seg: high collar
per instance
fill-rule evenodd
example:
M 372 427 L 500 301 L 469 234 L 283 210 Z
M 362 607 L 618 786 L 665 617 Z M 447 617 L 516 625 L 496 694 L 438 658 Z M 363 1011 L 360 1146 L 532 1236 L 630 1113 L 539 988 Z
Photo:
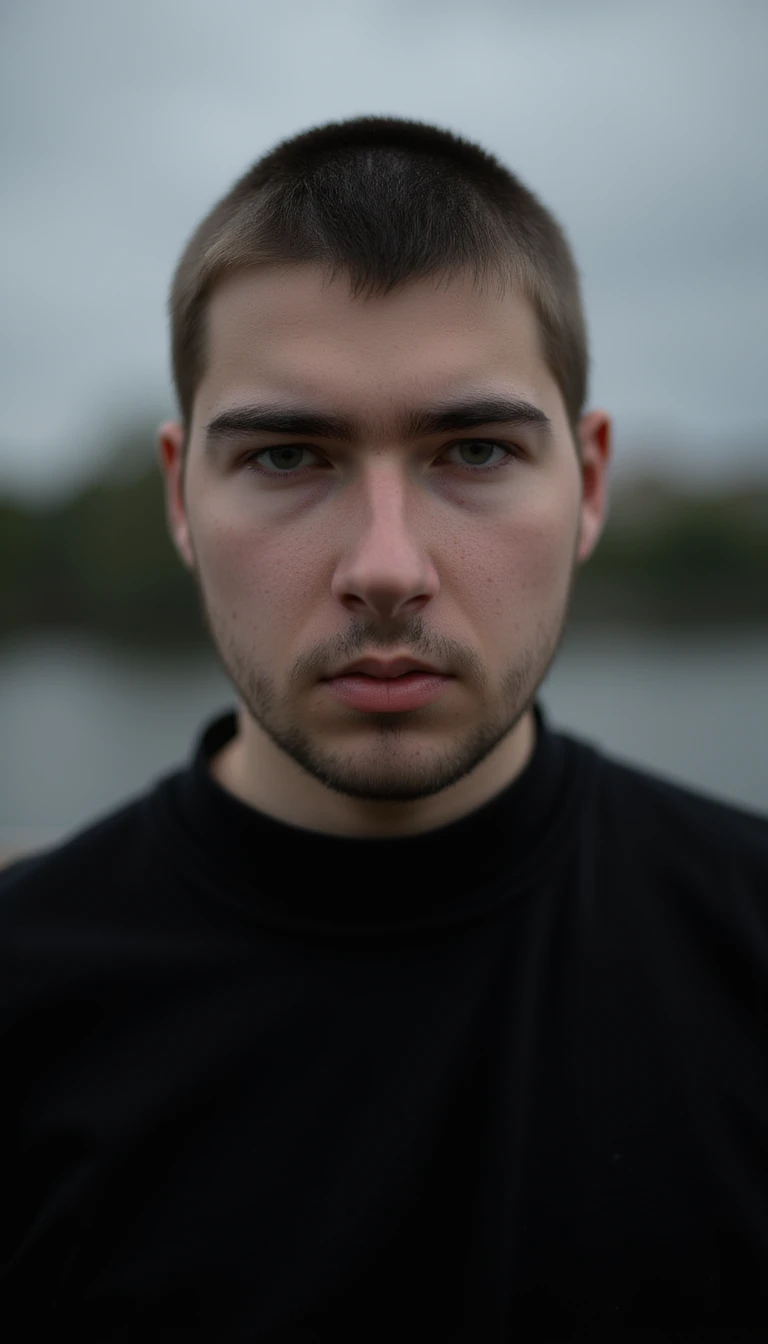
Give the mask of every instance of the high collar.
M 550 729 L 539 701 L 534 702 L 535 747 L 522 773 L 486 803 L 448 824 L 419 834 L 393 838 L 345 837 L 309 830 L 277 819 L 240 801 L 214 779 L 209 762 L 237 732 L 234 711 L 213 720 L 199 738 L 190 766 L 160 786 L 177 841 L 197 878 L 221 899 L 270 924 L 327 933 L 372 933 L 447 925 L 461 921 L 506 898 L 529 882 L 550 853 L 575 804 L 577 757 L 582 745 Z

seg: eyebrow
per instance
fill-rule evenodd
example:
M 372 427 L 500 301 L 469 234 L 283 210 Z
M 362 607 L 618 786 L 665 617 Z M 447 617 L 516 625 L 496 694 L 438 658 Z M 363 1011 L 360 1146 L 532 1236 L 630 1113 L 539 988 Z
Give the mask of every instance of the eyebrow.
M 319 437 L 352 443 L 362 437 L 358 426 L 351 419 L 317 411 L 309 407 L 270 404 L 234 407 L 217 414 L 205 428 L 205 438 L 209 445 L 224 437 L 265 433 Z M 522 398 L 493 395 L 481 395 L 450 403 L 443 403 L 430 409 L 407 412 L 399 421 L 397 427 L 404 438 L 415 439 L 436 434 L 480 427 L 487 424 L 505 424 L 521 427 L 528 426 L 548 432 L 552 432 L 552 422 L 540 408 Z

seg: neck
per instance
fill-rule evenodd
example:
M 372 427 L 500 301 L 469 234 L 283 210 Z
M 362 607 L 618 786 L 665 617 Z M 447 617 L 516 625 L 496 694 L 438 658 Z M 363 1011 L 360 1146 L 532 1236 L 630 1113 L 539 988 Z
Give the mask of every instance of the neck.
M 238 713 L 238 730 L 234 738 L 211 760 L 210 770 L 217 783 L 243 803 L 290 825 L 337 836 L 388 838 L 417 834 L 450 824 L 482 806 L 521 775 L 533 755 L 537 740 L 533 708 L 529 708 L 511 731 L 480 764 L 454 784 L 426 798 L 405 802 L 382 802 L 350 797 L 330 789 L 305 771 L 272 742 L 241 706 Z

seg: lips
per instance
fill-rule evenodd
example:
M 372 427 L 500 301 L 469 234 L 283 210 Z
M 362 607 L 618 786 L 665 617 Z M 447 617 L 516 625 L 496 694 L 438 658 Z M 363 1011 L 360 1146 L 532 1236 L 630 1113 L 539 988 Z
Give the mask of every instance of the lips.
M 440 670 L 424 662 L 409 658 L 399 658 L 387 661 L 370 658 L 364 658 L 350 664 L 333 674 L 333 678 L 360 675 L 387 680 L 415 672 L 436 675 L 443 675 Z
M 350 709 L 363 713 L 402 713 L 427 707 L 443 695 L 453 682 L 453 677 L 412 668 L 407 671 L 385 677 L 354 671 L 328 679 L 325 683 L 325 690 L 346 705 Z

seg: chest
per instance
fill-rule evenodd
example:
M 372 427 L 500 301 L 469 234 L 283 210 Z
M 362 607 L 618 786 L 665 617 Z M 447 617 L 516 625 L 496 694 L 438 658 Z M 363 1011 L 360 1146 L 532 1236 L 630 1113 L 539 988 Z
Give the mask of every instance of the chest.
M 393 1331 L 402 1311 L 433 1329 L 438 1311 L 445 1333 L 459 1322 L 499 1340 L 521 1310 L 555 1326 L 620 1320 L 640 1326 L 690 1319 L 692 1302 L 699 1322 L 733 1324 L 759 1300 L 768 1263 L 768 1092 L 765 1087 L 764 1041 L 715 982 L 705 991 L 697 975 L 658 976 L 640 948 L 617 944 L 611 957 L 554 919 L 535 933 L 447 946 L 439 959 L 413 947 L 388 956 L 335 957 L 293 967 L 286 960 L 188 966 L 173 982 L 161 972 L 92 983 L 50 1015 L 44 1060 L 29 1080 L 22 1121 L 11 1280 L 20 1292 L 45 1282 L 62 1302 L 109 1318 L 142 1310 L 154 1319 L 195 1323 L 229 1303 L 236 1319 L 265 1332 L 296 1320 L 361 1326 L 373 1300 Z

